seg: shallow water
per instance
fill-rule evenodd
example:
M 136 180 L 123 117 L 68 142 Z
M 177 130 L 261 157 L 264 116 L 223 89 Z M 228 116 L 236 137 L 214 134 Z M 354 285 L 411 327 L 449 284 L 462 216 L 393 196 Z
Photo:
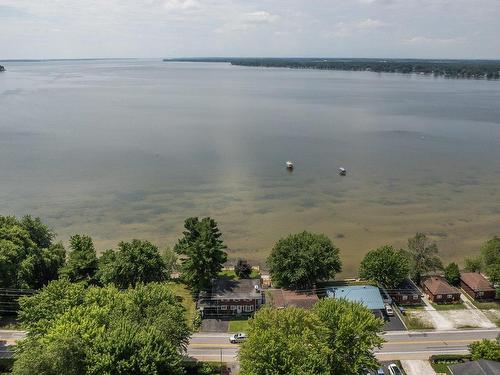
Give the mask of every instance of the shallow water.
M 213 63 L 167 63 L 144 60 L 109 60 L 26 63 L 2 63 L 8 70 L 0 75 L 0 213 L 21 215 L 31 213 L 45 218 L 64 241 L 71 233 L 91 233 L 100 250 L 115 246 L 118 241 L 136 237 L 150 239 L 162 246 L 173 245 L 181 233 L 184 217 L 212 215 L 220 224 L 232 258 L 243 257 L 262 263 L 275 241 L 286 234 L 304 229 L 327 233 L 341 249 L 346 276 L 355 274 L 358 261 L 368 250 L 387 243 L 402 247 L 417 230 L 429 233 L 438 243 L 446 263 L 477 252 L 479 244 L 500 231 L 500 82 L 488 81 L 436 79 L 429 77 L 353 72 L 337 72 L 239 67 Z M 283 167 L 286 159 L 297 163 L 292 174 Z M 340 165 L 349 169 L 346 178 L 336 174 Z

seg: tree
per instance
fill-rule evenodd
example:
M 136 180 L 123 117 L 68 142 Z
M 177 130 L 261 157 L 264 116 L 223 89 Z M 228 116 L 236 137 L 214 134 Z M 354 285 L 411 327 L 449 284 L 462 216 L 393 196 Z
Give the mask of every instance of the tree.
M 332 351 L 327 345 L 326 338 L 328 331 L 320 319 L 309 311 L 294 307 L 278 310 L 267 307 L 263 307 L 250 322 L 247 332 L 248 338 L 241 346 L 239 353 L 242 375 L 280 374 L 301 375 L 327 375 L 331 374 L 328 367 L 328 359 Z
M 198 292 L 209 287 L 212 279 L 215 278 L 222 269 L 223 264 L 227 261 L 226 247 L 223 242 L 221 233 L 215 220 L 207 217 L 200 220 L 196 217 L 192 217 L 185 220 L 183 236 L 175 246 L 174 250 L 181 256 L 181 272 L 183 281 L 194 291 Z
M 169 278 L 173 272 L 179 271 L 178 270 L 178 257 L 174 250 L 170 249 L 172 248 L 167 247 L 162 254 L 162 257 L 164 261 L 165 265 L 166 272 Z
M 465 261 L 465 265 L 464 267 L 465 271 L 470 272 L 481 272 L 483 266 L 481 257 L 474 257 L 470 258 L 466 258 Z
M 362 278 L 376 281 L 388 288 L 395 288 L 409 275 L 409 261 L 406 253 L 402 250 L 396 250 L 391 246 L 384 246 L 375 250 L 369 251 L 362 261 L 359 272 L 359 276 Z
M 139 283 L 146 283 L 156 281 L 162 281 L 167 279 L 167 275 L 164 261 L 159 252 L 158 248 L 148 241 L 134 239 L 130 242 L 120 242 L 118 246 L 118 251 L 108 250 L 99 258 L 97 277 L 102 284 L 113 284 L 122 289 L 130 286 L 134 286 Z
M 283 287 L 310 287 L 319 280 L 330 278 L 334 278 L 335 274 L 341 270 L 341 262 L 339 256 L 339 249 L 335 247 L 333 243 L 329 238 L 322 234 L 315 234 L 305 231 L 301 233 L 294 234 L 282 239 L 277 242 L 267 260 L 273 282 L 275 285 Z
M 239 259 L 236 264 L 234 268 L 234 271 L 237 277 L 241 279 L 245 279 L 249 278 L 252 272 L 252 268 L 250 264 L 245 260 Z
M 384 340 L 379 334 L 382 330 L 384 322 L 360 303 L 355 303 L 342 299 L 323 299 L 315 304 L 313 308 L 313 312 L 328 329 L 327 340 L 327 344 L 330 350 L 328 362 L 331 374 L 355 375 L 359 374 L 360 369 L 377 369 L 378 363 L 373 352 L 373 348 L 380 348 Z
M 439 270 L 443 268 L 442 263 L 438 255 L 438 248 L 436 244 L 431 242 L 424 233 L 416 233 L 416 235 L 408 240 L 408 252 L 410 260 L 410 264 L 411 276 L 417 283 L 420 282 L 421 276 L 428 272 Z
M 473 360 L 485 359 L 487 360 L 500 361 L 500 340 L 497 336 L 497 339 L 493 340 L 489 340 L 485 339 L 471 343 L 469 347 L 471 354 Z
M 52 289 L 48 294 L 44 289 L 39 293 L 45 297 L 33 296 L 31 302 L 25 302 L 23 306 L 23 317 L 30 317 L 29 326 L 39 327 L 45 322 L 45 329 L 33 335 L 30 330 L 26 339 L 18 345 L 13 375 L 29 375 L 102 374 L 115 375 L 122 374 L 183 374 L 183 358 L 181 353 L 185 350 L 190 333 L 186 323 L 185 310 L 166 285 L 156 283 L 140 284 L 133 289 L 121 291 L 112 286 L 103 288 L 93 287 L 84 290 L 83 298 L 76 303 L 71 303 L 64 309 L 52 312 L 50 320 L 36 321 L 36 315 L 44 310 L 48 299 L 56 300 L 54 293 L 58 283 L 75 286 L 80 284 L 70 284 L 66 279 L 46 287 Z
M 84 297 L 86 292 L 85 285 L 81 283 L 72 283 L 65 278 L 60 280 L 55 280 L 51 282 L 37 293 L 29 297 L 21 297 L 19 301 L 20 309 L 18 316 L 23 328 L 28 331 L 28 335 L 38 336 L 45 334 L 50 326 L 57 317 L 66 311 L 83 303 Z
M 58 278 L 58 271 L 64 262 L 65 256 L 65 250 L 61 243 L 53 243 L 54 233 L 38 218 L 34 219 L 29 215 L 20 220 L 10 216 L 0 216 L 0 287 L 17 288 L 29 288 L 36 289 L 42 287 L 49 281 Z
M 60 271 L 61 275 L 68 277 L 71 281 L 90 280 L 94 279 L 98 264 L 96 252 L 92 240 L 90 236 L 77 234 L 70 237 L 70 246 L 71 250 L 68 255 L 68 259 L 66 264 Z
M 495 236 L 494 238 L 486 242 L 482 247 L 480 251 L 482 259 L 484 266 L 484 272 L 489 278 L 492 283 L 500 283 L 500 237 Z
M 444 269 L 444 275 L 446 280 L 452 285 L 456 286 L 459 284 L 460 280 L 460 273 L 458 265 L 456 263 L 452 262 Z

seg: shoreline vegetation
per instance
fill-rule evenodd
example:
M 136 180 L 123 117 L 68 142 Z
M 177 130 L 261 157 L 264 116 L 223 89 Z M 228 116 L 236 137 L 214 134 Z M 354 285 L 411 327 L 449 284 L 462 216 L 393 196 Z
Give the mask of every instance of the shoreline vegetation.
M 437 77 L 464 79 L 481 79 L 496 80 L 500 79 L 500 60 L 435 60 L 413 59 L 372 59 L 356 58 L 352 59 L 330 58 L 220 58 L 213 58 L 183 58 L 163 59 L 164 62 L 217 62 L 228 63 L 237 66 L 281 68 L 329 70 L 352 71 L 367 71 L 379 73 L 391 73 L 410 74 L 429 75 Z

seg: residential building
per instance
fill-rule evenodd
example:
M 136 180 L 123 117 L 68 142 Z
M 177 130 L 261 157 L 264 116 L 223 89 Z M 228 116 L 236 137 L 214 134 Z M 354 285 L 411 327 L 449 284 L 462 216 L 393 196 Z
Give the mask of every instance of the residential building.
M 492 285 L 484 276 L 479 273 L 475 272 L 464 272 L 460 274 L 460 285 L 463 290 L 471 297 L 476 300 L 494 300 L 496 296 L 496 290 Z
M 418 305 L 422 304 L 422 299 L 423 295 L 417 286 L 409 279 L 406 279 L 394 289 L 386 289 L 393 302 L 402 305 Z
M 244 279 L 236 280 L 229 278 L 221 278 L 214 280 L 211 290 L 200 293 L 197 305 L 198 309 L 202 312 L 202 317 L 225 317 L 245 315 L 252 315 L 263 303 L 263 296 L 260 279 Z
M 488 360 L 480 360 L 476 361 L 472 361 L 454 365 L 448 367 L 452 375 L 496 375 L 500 374 L 500 362 Z
M 339 299 L 342 298 L 354 302 L 359 302 L 371 310 L 377 315 L 381 316 L 381 311 L 385 309 L 385 305 L 379 290 L 377 287 L 369 285 L 354 285 L 350 286 L 346 286 L 330 287 L 326 289 L 326 298 L 335 298 Z
M 431 276 L 424 279 L 422 285 L 423 290 L 425 295 L 433 302 L 438 303 L 454 303 L 460 301 L 460 291 L 456 288 L 450 285 L 443 277 L 439 276 Z
M 314 292 L 302 292 L 290 290 L 282 289 L 273 289 L 268 291 L 269 298 L 266 299 L 266 302 L 279 309 L 293 306 L 308 309 L 312 308 L 315 303 L 319 301 L 318 295 Z

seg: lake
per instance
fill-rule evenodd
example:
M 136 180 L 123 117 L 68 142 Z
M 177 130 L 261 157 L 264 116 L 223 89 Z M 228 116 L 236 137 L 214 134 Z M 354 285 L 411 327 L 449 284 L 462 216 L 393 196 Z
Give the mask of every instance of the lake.
M 0 215 L 37 215 L 50 224 L 65 243 L 72 233 L 87 233 L 93 237 L 99 250 L 116 247 L 118 241 L 134 238 L 148 239 L 161 246 L 173 246 L 181 234 L 185 217 L 210 215 L 219 222 L 231 259 L 243 257 L 262 265 L 273 244 L 286 234 L 304 230 L 326 233 L 341 250 L 345 276 L 356 275 L 358 262 L 367 251 L 388 243 L 402 248 L 416 231 L 426 232 L 438 244 L 445 263 L 477 253 L 480 244 L 500 231 L 500 81 L 461 80 L 392 74 L 237 67 L 221 63 L 175 63 L 152 60 L 103 60 L 93 61 L 5 62 L 6 71 L 0 74 Z M 286 160 L 294 160 L 296 167 L 292 173 L 284 168 Z M 348 168 L 347 177 L 338 176 L 338 167 Z

